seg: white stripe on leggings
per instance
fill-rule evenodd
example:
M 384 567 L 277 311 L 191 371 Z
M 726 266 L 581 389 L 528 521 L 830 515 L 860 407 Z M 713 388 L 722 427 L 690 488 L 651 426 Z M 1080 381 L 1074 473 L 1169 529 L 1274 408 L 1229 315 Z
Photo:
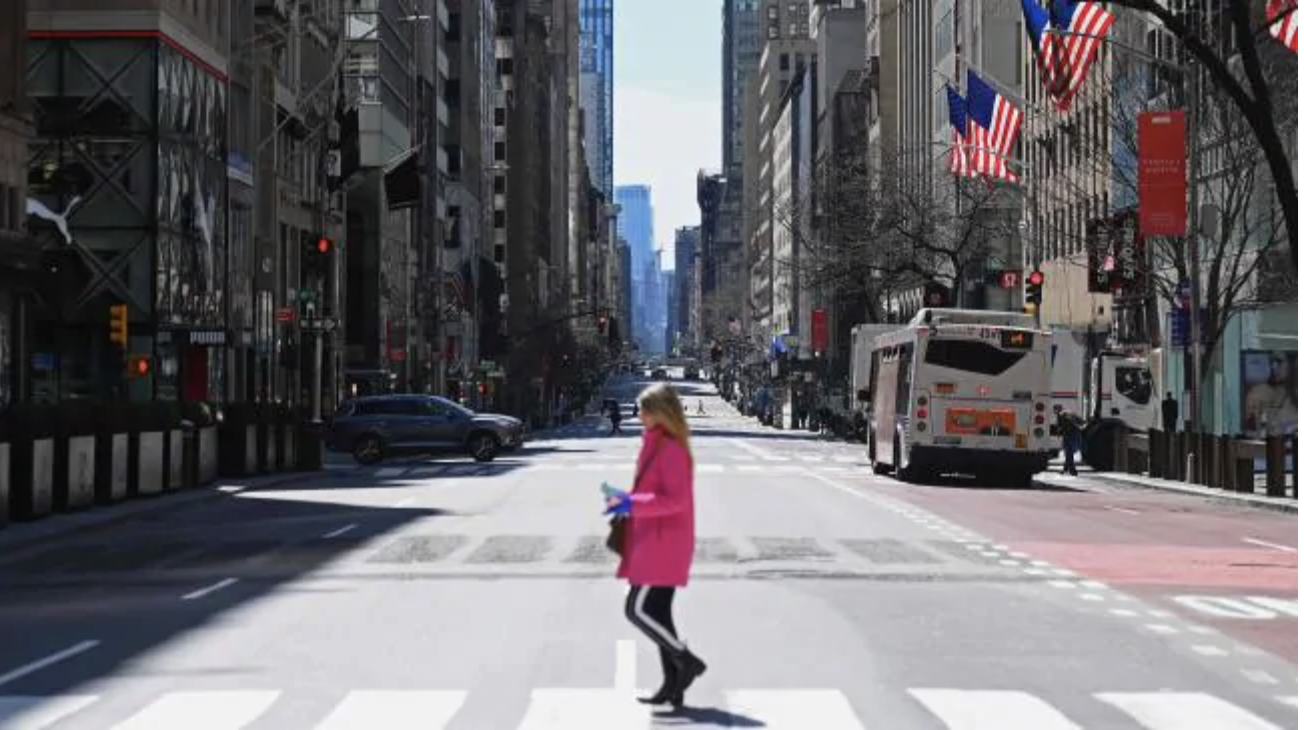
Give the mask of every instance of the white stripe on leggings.
M 637 586 L 634 602 L 634 613 L 640 622 L 644 624 L 660 637 L 662 641 L 676 651 L 684 651 L 687 647 L 663 626 L 657 623 L 646 614 L 643 605 L 649 592 L 649 586 Z

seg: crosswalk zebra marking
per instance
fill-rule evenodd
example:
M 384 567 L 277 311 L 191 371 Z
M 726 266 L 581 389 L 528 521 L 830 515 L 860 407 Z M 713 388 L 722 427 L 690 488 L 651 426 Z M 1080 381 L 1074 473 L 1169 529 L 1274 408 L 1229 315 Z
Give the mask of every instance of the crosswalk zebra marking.
M 114 730 L 175 730 L 180 727 L 189 730 L 240 730 L 254 721 L 269 709 L 281 693 L 276 691 L 247 690 L 240 691 L 172 692 L 154 702 L 124 722 L 114 726 Z
M 1155 692 L 1151 693 L 1097 693 L 1096 698 L 1121 710 L 1149 730 L 1171 730 L 1178 727 L 1184 730 L 1282 730 L 1279 726 L 1270 723 L 1244 709 L 1219 698 L 1204 693 Z
M 652 708 L 637 702 L 634 696 L 626 691 L 607 689 L 542 689 L 533 691 L 525 716 L 515 730 L 646 730 L 652 726 Z
M 464 691 L 444 690 L 361 690 L 351 692 L 315 730 L 361 730 L 365 728 L 384 728 L 388 730 L 426 730 L 443 727 L 451 722 L 465 702 L 468 693 Z
M 98 697 L 94 695 L 66 695 L 57 697 L 21 696 L 0 697 L 0 728 L 7 730 L 42 730 L 83 709 L 97 701 Z
M 806 730 L 815 726 L 823 730 L 865 730 L 844 694 L 838 690 L 824 689 L 804 690 L 744 690 L 725 692 L 726 702 L 730 712 L 752 721 L 759 723 L 770 730 Z
M 1045 701 L 1029 693 L 1017 691 L 974 691 L 947 689 L 912 689 L 908 692 L 929 711 L 940 719 L 949 730 L 1083 730 L 1078 724 L 1074 723 Z

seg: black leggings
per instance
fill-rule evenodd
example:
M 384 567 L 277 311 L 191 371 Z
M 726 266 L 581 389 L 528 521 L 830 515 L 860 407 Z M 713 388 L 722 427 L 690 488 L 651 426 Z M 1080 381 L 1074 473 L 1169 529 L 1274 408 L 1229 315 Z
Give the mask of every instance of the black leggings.
M 664 677 L 669 681 L 674 671 L 674 658 L 688 649 L 679 639 L 672 618 L 672 606 L 675 588 L 662 586 L 637 586 L 631 585 L 625 604 L 625 614 L 628 620 L 658 646 Z

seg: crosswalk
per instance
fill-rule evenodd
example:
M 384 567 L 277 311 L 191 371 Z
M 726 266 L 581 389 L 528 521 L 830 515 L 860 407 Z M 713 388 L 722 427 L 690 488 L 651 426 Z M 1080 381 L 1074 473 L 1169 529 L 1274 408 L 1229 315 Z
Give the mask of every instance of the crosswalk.
M 580 458 L 562 458 L 502 459 L 489 463 L 461 462 L 424 462 L 402 463 L 372 467 L 358 467 L 350 463 L 338 463 L 327 465 L 328 470 L 375 477 L 381 479 L 414 479 L 448 477 L 487 477 L 523 471 L 540 472 L 570 471 L 605 472 L 634 468 L 636 455 L 591 454 Z M 714 460 L 695 463 L 695 469 L 698 475 L 713 474 L 801 473 L 810 471 L 828 474 L 853 475 L 871 475 L 868 467 L 858 456 L 803 454 L 786 456 L 774 455 L 763 457 L 739 454 L 715 455 Z
M 119 718 L 97 714 L 97 705 L 107 698 L 92 694 L 52 696 L 0 696 L 0 730 L 90 729 L 137 730 L 241 730 L 259 722 L 281 702 L 296 705 L 295 721 L 277 720 L 280 730 L 440 730 L 456 727 L 472 693 L 450 689 L 360 689 L 306 703 L 296 693 L 267 689 L 166 692 L 141 705 L 115 704 Z M 1089 695 L 1085 703 L 1070 697 L 1070 711 L 1032 693 L 1020 691 L 921 687 L 904 690 L 912 708 L 889 724 L 893 730 L 944 728 L 948 730 L 1081 730 L 1099 727 L 1126 730 L 1284 730 L 1284 726 L 1223 698 L 1203 692 L 1100 692 Z M 741 689 L 722 692 L 714 726 L 765 727 L 771 730 L 864 730 L 881 725 L 883 701 L 872 698 L 862 704 L 863 718 L 846 693 L 837 689 Z M 630 690 L 609 689 L 535 689 L 521 714 L 493 727 L 520 730 L 645 730 L 664 718 L 653 709 L 635 702 Z M 1286 722 L 1296 698 L 1278 697 L 1280 722 Z M 695 703 L 706 706 L 712 698 L 708 696 Z

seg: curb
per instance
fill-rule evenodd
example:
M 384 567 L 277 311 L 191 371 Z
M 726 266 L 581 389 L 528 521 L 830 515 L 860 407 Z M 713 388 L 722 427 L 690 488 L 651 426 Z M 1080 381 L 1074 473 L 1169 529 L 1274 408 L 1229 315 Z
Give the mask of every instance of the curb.
M 65 539 L 72 533 L 82 536 L 110 529 L 146 514 L 156 514 L 180 509 L 230 496 L 235 491 L 249 491 L 279 486 L 305 479 L 330 475 L 326 469 L 319 472 L 296 472 L 256 476 L 251 478 L 221 478 L 209 485 L 183 490 L 176 490 L 107 505 L 98 505 L 88 509 L 70 513 L 56 513 L 40 519 L 26 522 L 13 522 L 0 529 L 0 549 L 7 560 L 29 550 Z
M 1292 514 L 1298 514 L 1298 504 L 1293 500 L 1227 492 L 1204 487 L 1175 482 L 1162 484 L 1156 484 L 1128 479 L 1107 473 L 1094 473 L 1090 476 L 1081 478 L 1107 483 L 1112 486 L 1119 486 L 1143 490 L 1173 493 L 1202 498 L 1217 503 Z

